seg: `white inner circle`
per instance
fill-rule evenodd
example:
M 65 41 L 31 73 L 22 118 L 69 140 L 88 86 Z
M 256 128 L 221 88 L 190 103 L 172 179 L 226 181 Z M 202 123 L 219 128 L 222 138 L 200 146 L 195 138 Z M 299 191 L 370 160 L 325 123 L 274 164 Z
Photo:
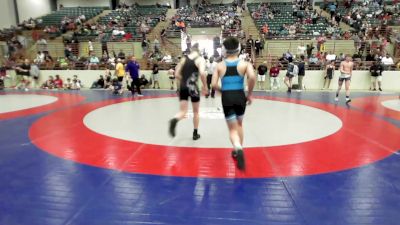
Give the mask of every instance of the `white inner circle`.
M 40 106 L 49 104 L 55 102 L 59 98 L 52 96 L 28 94 L 27 95 L 15 94 L 11 94 L 9 95 L 0 95 L 0 113 L 5 113 L 32 108 Z
M 202 117 L 200 121 L 199 131 L 201 138 L 196 141 L 192 140 L 193 123 L 190 118 L 179 121 L 177 128 L 177 137 L 171 138 L 168 134 L 168 122 L 178 110 L 179 103 L 177 98 L 160 98 L 119 103 L 97 109 L 87 114 L 84 119 L 84 124 L 91 130 L 104 135 L 120 139 L 145 143 L 171 146 L 192 147 L 217 147 L 230 148 L 229 133 L 222 111 L 221 99 L 202 99 L 200 106 Z M 275 101 L 255 99 L 252 105 L 247 108 L 243 123 L 244 127 L 244 147 L 276 146 L 299 143 L 322 138 L 337 132 L 342 126 L 341 120 L 331 113 L 315 108 L 298 104 Z
M 398 111 L 400 112 L 400 100 L 396 99 L 392 99 L 394 100 L 387 100 L 380 103 L 385 107 L 393 110 Z

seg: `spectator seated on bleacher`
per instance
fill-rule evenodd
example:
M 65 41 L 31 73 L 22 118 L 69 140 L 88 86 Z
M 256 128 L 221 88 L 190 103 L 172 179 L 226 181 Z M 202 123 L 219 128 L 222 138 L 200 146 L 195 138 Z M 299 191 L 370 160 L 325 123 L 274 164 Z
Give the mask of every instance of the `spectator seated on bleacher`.
M 64 68 L 62 69 L 68 68 L 69 64 L 67 59 L 63 57 L 60 57 L 58 60 L 58 62 L 60 66 L 60 68 Z
M 100 61 L 99 61 L 98 57 L 96 57 L 94 53 L 91 53 L 91 56 L 89 57 L 88 64 L 88 68 L 89 70 L 94 69 L 98 69 Z
M 125 54 L 121 48 L 120 51 L 117 56 L 118 59 L 125 60 L 126 57 Z
M 124 36 L 125 34 L 125 32 L 122 27 L 119 27 L 117 28 L 112 31 L 112 35 L 115 36 Z
M 172 56 L 170 54 L 166 53 L 166 54 L 162 59 L 161 61 L 167 63 L 172 63 Z
M 320 58 L 316 57 L 313 53 L 310 58 L 308 60 L 309 64 L 312 65 L 319 65 L 319 59 Z
M 44 53 L 39 51 L 37 54 L 35 59 L 34 60 L 35 63 L 40 64 L 44 62 L 45 55 Z
M 381 58 L 381 61 L 385 69 L 385 70 L 389 68 L 390 66 L 394 65 L 394 61 L 392 57 L 388 54 L 387 54 Z

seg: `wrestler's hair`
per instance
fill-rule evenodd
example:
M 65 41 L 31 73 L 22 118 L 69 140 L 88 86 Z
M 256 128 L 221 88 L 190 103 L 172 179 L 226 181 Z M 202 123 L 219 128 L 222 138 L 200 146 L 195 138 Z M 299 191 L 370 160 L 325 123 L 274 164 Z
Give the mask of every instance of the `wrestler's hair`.
M 228 37 L 224 40 L 223 45 L 223 46 L 225 50 L 226 54 L 230 55 L 235 54 L 240 52 L 240 44 L 238 39 L 234 37 Z

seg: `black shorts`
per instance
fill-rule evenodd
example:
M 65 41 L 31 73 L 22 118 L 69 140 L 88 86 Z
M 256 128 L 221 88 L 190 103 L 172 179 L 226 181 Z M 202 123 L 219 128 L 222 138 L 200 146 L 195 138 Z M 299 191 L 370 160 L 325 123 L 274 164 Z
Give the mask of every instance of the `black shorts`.
M 329 76 L 329 74 L 325 76 L 324 79 L 331 79 L 329 80 L 333 79 L 333 75 L 331 73 Z
M 352 80 L 351 79 L 351 77 L 339 77 L 339 82 L 348 81 Z
M 190 96 L 191 102 L 195 103 L 200 101 L 200 95 L 198 91 L 196 93 L 192 91 L 188 91 L 190 90 L 187 88 L 183 88 L 181 87 L 179 91 L 179 100 L 182 101 L 188 101 Z
M 121 82 L 122 82 L 124 77 L 122 76 L 118 76 L 118 81 Z
M 286 76 L 286 77 L 291 78 L 295 77 L 293 76 L 295 75 L 287 73 Z
M 243 90 L 239 90 L 241 91 L 223 91 L 222 94 L 222 104 L 225 117 L 227 121 L 233 120 L 240 119 L 243 117 L 245 112 L 247 99 Z

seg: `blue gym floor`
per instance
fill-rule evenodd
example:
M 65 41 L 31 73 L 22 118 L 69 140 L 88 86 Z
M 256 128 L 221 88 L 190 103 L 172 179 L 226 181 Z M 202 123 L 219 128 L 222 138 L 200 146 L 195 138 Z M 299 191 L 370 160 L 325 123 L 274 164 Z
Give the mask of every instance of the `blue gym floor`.
M 112 95 L 107 91 L 83 90 L 79 92 L 62 92 L 68 95 L 80 95 L 84 97 L 84 101 L 59 106 L 38 112 L 0 119 L 0 225 L 110 225 L 133 224 L 208 225 L 352 225 L 400 225 L 400 136 L 396 140 L 390 135 L 392 146 L 399 146 L 396 150 L 383 145 L 390 153 L 376 161 L 352 168 L 323 173 L 319 172 L 300 175 L 281 176 L 279 163 L 265 151 L 265 158 L 277 171 L 273 172 L 276 176 L 250 178 L 245 175 L 221 178 L 198 176 L 153 175 L 147 173 L 127 172 L 122 168 L 112 169 L 64 159 L 42 150 L 31 139 L 29 131 L 32 125 L 40 119 L 51 114 L 97 102 L 129 98 L 128 94 L 121 96 Z M 398 95 L 390 93 L 364 92 L 352 94 L 353 103 L 347 106 L 342 99 L 336 107 L 342 110 L 353 111 L 386 123 L 393 127 L 393 132 L 400 132 L 400 120 L 395 113 L 385 114 L 380 106 L 378 111 L 369 111 L 356 104 L 358 99 L 373 97 L 381 97 L 391 99 L 398 99 Z M 254 95 L 290 99 L 300 104 L 304 101 L 335 105 L 333 92 L 310 92 L 301 93 L 269 92 L 256 92 Z M 328 149 L 330 154 L 335 155 L 335 147 L 348 142 L 346 151 L 351 152 L 353 147 L 350 141 L 344 136 L 328 146 L 318 146 L 321 150 Z M 340 160 L 347 161 L 363 160 L 370 155 L 346 154 L 333 158 L 332 166 Z M 364 126 L 385 136 L 386 126 L 377 126 L 366 120 Z M 145 96 L 161 96 L 174 94 L 168 91 L 144 91 Z M 56 120 L 52 125 L 55 134 L 63 129 Z M 52 139 L 54 134 L 49 131 L 48 136 L 42 135 L 43 140 Z M 302 160 L 298 157 L 299 161 L 287 161 L 302 167 Z M 14 94 L 22 92 L 8 90 L 0 94 Z M 295 145 L 302 151 L 307 152 L 302 143 Z M 284 136 L 286 131 L 269 131 L 266 125 L 265 132 L 281 132 Z M 87 154 L 95 154 L 98 149 L 90 149 Z M 248 164 L 257 164 L 258 160 L 248 160 Z M 378 145 L 384 140 L 370 140 Z M 72 155 L 75 149 L 64 149 Z M 198 162 L 206 166 L 211 163 L 205 161 Z M 53 94 L 58 92 L 40 92 L 40 94 Z M 58 150 L 64 151 L 62 142 Z M 350 118 L 340 118 L 344 120 L 353 120 Z M 318 122 L 317 118 L 309 123 Z M 88 140 L 93 143 L 99 140 Z M 211 162 L 219 164 L 217 160 Z

